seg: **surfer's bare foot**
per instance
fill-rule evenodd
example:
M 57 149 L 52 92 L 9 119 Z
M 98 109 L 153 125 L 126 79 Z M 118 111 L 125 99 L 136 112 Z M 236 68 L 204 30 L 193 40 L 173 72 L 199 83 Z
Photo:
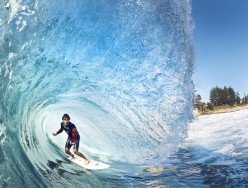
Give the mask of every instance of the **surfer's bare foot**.
M 85 159 L 85 165 L 87 165 L 91 162 L 90 161 L 89 159 Z
M 74 155 L 73 156 L 69 156 L 68 159 L 71 160 L 75 158 Z

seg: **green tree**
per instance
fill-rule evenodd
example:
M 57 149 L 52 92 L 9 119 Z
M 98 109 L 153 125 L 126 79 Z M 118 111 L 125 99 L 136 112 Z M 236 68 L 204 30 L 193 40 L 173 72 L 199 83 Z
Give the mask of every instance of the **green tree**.
M 199 94 L 196 95 L 196 100 L 199 101 L 203 100 L 202 99 L 201 95 Z
M 229 98 L 229 91 L 227 87 L 226 86 L 222 89 L 221 94 L 221 105 L 225 105 L 228 104 Z
M 208 109 L 213 111 L 215 107 L 213 103 L 209 102 L 208 101 L 207 106 Z
M 236 92 L 235 101 L 237 105 L 240 105 L 241 103 L 241 99 L 238 92 Z
M 232 106 L 235 105 L 237 100 L 235 91 L 234 90 L 232 87 L 228 87 L 227 89 L 226 85 L 222 90 L 222 88 L 215 86 L 217 87 L 212 88 L 210 92 L 210 102 L 214 104 L 216 106 L 224 105 L 228 105 Z M 246 99 L 243 100 L 246 101 Z M 248 100 L 247 101 L 248 103 Z
M 201 103 L 202 98 L 200 94 L 197 94 L 195 97 L 195 101 L 194 101 L 196 108 L 202 111 L 203 107 L 202 101 Z
M 236 97 L 234 89 L 232 87 L 228 87 L 228 99 L 227 104 L 233 106 L 234 105 L 236 101 Z
M 244 94 L 244 97 L 242 99 L 242 105 L 246 105 L 248 102 L 248 95 Z
M 216 106 L 218 106 L 222 104 L 222 98 L 223 94 L 222 89 L 217 86 L 213 88 L 212 88 L 210 92 L 210 102 L 214 104 Z

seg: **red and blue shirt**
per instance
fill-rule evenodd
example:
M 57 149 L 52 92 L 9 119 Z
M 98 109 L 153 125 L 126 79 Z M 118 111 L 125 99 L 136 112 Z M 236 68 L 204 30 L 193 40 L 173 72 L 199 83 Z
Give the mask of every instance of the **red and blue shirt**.
M 79 134 L 77 130 L 75 125 L 74 124 L 70 122 L 66 125 L 62 122 L 61 123 L 61 127 L 57 132 L 57 134 L 61 133 L 64 129 L 65 131 L 68 135 L 68 137 L 72 139 L 72 141 L 76 141 L 77 139 L 77 137 Z

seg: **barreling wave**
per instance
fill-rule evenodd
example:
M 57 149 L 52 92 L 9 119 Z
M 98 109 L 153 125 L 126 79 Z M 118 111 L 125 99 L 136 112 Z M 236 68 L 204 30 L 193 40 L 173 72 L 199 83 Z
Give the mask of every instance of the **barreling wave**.
M 65 135 L 52 138 L 47 132 L 58 129 L 62 114 L 69 113 L 71 120 L 77 127 L 81 136 L 80 149 L 92 156 L 97 156 L 102 160 L 106 162 L 137 164 L 148 164 L 154 161 L 160 162 L 177 150 L 179 145 L 186 135 L 188 122 L 192 119 L 192 102 L 193 92 L 192 75 L 194 67 L 193 62 L 192 27 L 190 2 L 177 0 L 107 0 L 55 1 L 5 0 L 0 2 L 0 133 L 1 143 L 0 150 L 1 180 L 3 186 L 17 184 L 43 186 L 57 181 L 60 175 L 58 171 L 51 170 L 51 162 L 64 156 L 63 151 Z M 69 182 L 62 182 L 63 186 Z

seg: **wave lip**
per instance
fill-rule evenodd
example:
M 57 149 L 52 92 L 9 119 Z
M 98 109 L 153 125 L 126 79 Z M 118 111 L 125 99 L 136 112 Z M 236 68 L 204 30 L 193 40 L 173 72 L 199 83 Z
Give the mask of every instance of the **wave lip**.
M 47 135 L 47 132 L 58 128 L 61 116 L 65 112 L 69 113 L 84 138 L 81 144 L 82 150 L 94 156 L 101 156 L 105 160 L 112 159 L 118 162 L 124 162 L 136 164 L 148 164 L 155 160 L 161 162 L 166 157 L 175 152 L 187 133 L 187 124 L 192 118 L 192 99 L 193 87 L 191 79 L 194 67 L 193 60 L 191 11 L 189 2 L 173 1 L 125 1 L 121 0 L 109 1 L 93 1 L 88 0 L 73 2 L 65 2 L 59 1 L 48 3 L 37 0 L 33 2 L 25 1 L 10 1 L 6 4 L 0 2 L 0 84 L 0 110 L 2 114 L 0 123 L 6 129 L 4 134 L 15 137 L 13 143 L 8 136 L 6 139 L 10 144 L 1 150 L 6 153 L 12 153 L 11 148 L 20 147 L 16 151 L 19 155 L 12 155 L 4 166 L 10 165 L 10 161 L 16 160 L 16 166 L 29 162 L 30 167 L 22 167 L 28 171 L 27 179 L 32 178 L 33 167 L 43 177 L 47 178 L 50 171 L 46 161 L 64 156 L 56 146 L 62 147 L 63 136 L 57 141 Z M 22 160 L 21 155 L 25 155 L 26 159 Z

